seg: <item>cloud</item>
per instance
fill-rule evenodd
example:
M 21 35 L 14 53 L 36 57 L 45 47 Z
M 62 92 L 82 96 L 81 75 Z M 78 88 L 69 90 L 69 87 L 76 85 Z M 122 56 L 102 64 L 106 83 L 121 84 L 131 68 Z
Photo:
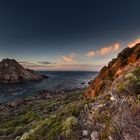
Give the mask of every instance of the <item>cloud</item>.
M 88 64 L 84 63 L 85 64 L 81 63 L 83 64 L 77 63 L 69 63 L 71 64 L 65 63 L 66 64 L 62 63 L 55 63 L 53 64 L 55 65 L 51 65 L 54 63 L 51 64 L 47 64 L 46 66 L 46 63 L 43 65 L 44 64 L 39 64 L 38 62 L 34 63 L 25 61 L 20 61 L 19 63 L 21 64 L 26 68 L 32 69 L 40 71 L 41 70 L 49 70 L 56 71 L 54 70 L 67 71 L 71 71 L 69 70 L 73 71 L 77 70 L 75 71 L 97 71 L 104 65 L 96 64 L 98 65 L 94 64 L 91 63 L 90 65 L 88 62 Z M 45 61 L 38 61 L 41 62 L 41 63 L 43 62 L 47 62 Z
M 120 43 L 116 43 L 110 46 L 104 47 L 99 50 L 95 51 L 91 50 L 88 52 L 87 51 L 87 56 L 90 57 L 96 56 L 109 54 L 109 53 L 117 51 L 121 48 L 121 44 Z
M 140 38 L 139 38 L 135 39 L 135 40 L 128 43 L 128 47 L 131 48 L 135 46 L 136 44 L 140 43 Z
M 35 64 L 30 62 L 24 61 L 20 61 L 18 62 L 22 65 L 27 65 L 25 66 L 31 65 L 35 65 Z
M 68 71 L 96 71 L 100 70 L 103 66 L 104 65 L 99 65 L 89 64 L 83 63 L 85 64 L 81 63 L 83 64 L 76 63 L 72 63 L 70 64 L 59 64 L 52 68 L 49 69 L 53 70 Z
M 25 61 L 19 61 L 20 64 L 27 68 L 31 67 L 29 68 L 34 67 L 39 67 L 39 65 L 37 65 L 37 64 Z
M 40 61 L 36 63 L 29 62 L 25 61 L 20 61 L 18 62 L 26 68 L 35 69 L 44 68 L 44 69 L 49 67 L 53 67 L 53 64 L 57 64 L 55 63 L 54 63 L 46 61 Z
M 110 53 L 113 49 L 113 47 L 111 46 L 109 47 L 105 47 L 101 49 L 98 53 L 102 55 L 104 55 Z
M 71 53 L 70 55 L 62 56 L 64 60 L 68 62 L 72 62 L 76 59 L 75 54 L 76 53 Z
M 96 52 L 92 50 L 90 50 L 87 54 L 88 57 L 92 57 L 96 55 Z
M 57 64 L 55 63 L 53 63 L 48 61 L 40 61 L 37 63 L 45 65 L 53 64 Z
M 114 46 L 114 51 L 117 51 L 121 48 L 121 44 L 119 43 L 115 43 Z

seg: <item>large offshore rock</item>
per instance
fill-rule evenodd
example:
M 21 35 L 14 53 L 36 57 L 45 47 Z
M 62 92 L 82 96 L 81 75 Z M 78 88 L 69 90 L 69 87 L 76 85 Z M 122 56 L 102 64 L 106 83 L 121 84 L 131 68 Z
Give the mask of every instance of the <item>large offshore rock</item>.
M 42 79 L 46 77 L 42 75 L 41 75 L 36 72 L 32 70 L 26 69 L 15 60 L 13 59 L 3 59 L 0 63 L 0 82 L 3 83 L 15 83 L 29 81 L 37 81 Z

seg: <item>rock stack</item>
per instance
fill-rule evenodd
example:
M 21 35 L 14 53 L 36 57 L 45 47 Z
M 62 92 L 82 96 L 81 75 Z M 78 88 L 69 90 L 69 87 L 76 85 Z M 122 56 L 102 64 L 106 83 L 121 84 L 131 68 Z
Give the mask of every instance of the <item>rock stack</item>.
M 36 81 L 41 80 L 47 77 L 48 76 L 45 76 L 41 75 L 36 72 L 32 70 L 26 69 L 15 60 L 13 59 L 3 59 L 0 63 L 0 82 L 3 83 L 16 83 L 30 81 Z

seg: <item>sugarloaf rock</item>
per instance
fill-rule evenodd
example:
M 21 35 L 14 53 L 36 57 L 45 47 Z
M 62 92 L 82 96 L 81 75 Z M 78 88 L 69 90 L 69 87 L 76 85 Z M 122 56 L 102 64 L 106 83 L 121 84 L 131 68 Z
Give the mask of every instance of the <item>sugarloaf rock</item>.
M 3 59 L 0 63 L 0 82 L 3 83 L 16 83 L 30 81 L 37 81 L 43 79 L 48 77 L 46 76 L 41 75 L 36 72 L 32 70 L 26 69 L 20 64 L 15 60 L 14 59 L 10 59 L 6 58 L 8 59 Z

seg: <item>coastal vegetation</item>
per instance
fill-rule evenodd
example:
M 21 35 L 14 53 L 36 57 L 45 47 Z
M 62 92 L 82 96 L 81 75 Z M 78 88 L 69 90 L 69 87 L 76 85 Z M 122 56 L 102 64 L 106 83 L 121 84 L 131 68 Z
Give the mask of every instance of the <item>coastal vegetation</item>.
M 18 102 L 16 101 L 9 104 L 3 104 L 1 107 L 1 120 L 0 135 L 2 135 L 4 139 L 10 139 L 10 138 L 14 139 L 14 138 L 23 140 L 40 139 L 46 139 L 50 140 L 57 139 L 61 137 L 64 138 L 68 138 L 70 139 L 76 137 L 80 137 L 76 133 L 77 130 L 79 132 L 80 125 L 78 120 L 80 115 L 80 113 L 83 109 L 84 105 L 90 101 L 83 100 L 82 97 L 83 92 L 79 91 L 75 91 L 63 94 L 54 94 L 58 97 L 54 98 L 53 99 L 53 94 L 48 100 L 47 97 L 47 91 L 46 93 L 43 91 L 43 92 L 37 97 L 42 99 L 33 99 L 32 98 L 32 97 Z M 46 94 L 46 98 L 43 99 L 41 96 L 41 94 Z

